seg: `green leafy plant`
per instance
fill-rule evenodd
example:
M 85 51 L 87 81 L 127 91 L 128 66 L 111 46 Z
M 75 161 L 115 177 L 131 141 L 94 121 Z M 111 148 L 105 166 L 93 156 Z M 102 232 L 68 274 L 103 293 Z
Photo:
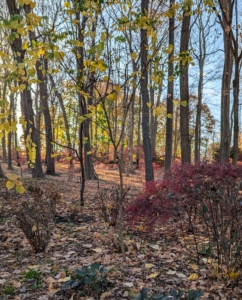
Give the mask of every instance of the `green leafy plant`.
M 80 294 L 85 295 L 89 295 L 92 293 L 101 293 L 107 289 L 108 283 L 107 277 L 106 274 L 106 270 L 97 262 L 95 262 L 89 266 L 84 266 L 80 269 L 75 270 L 75 272 L 71 275 L 71 279 L 65 283 L 62 287 L 62 291 L 66 291 L 70 289 L 78 289 Z
M 153 295 L 149 295 L 149 289 L 147 288 L 143 288 L 140 292 L 139 294 L 135 295 L 136 296 L 132 299 L 135 300 L 173 300 L 171 299 L 178 300 L 182 299 L 191 300 L 199 300 L 203 295 L 203 291 L 191 290 L 186 293 L 183 293 L 185 292 L 180 290 L 176 291 L 177 290 L 173 289 L 169 292 L 165 292 L 158 294 Z
M 29 282 L 29 281 L 34 282 L 34 285 L 35 287 L 40 285 L 42 280 L 42 276 L 41 272 L 40 272 L 36 270 L 33 269 L 27 272 L 24 272 L 24 281 Z
M 4 286 L 3 293 L 5 295 L 12 295 L 14 292 L 14 286 L 10 285 L 5 287 Z

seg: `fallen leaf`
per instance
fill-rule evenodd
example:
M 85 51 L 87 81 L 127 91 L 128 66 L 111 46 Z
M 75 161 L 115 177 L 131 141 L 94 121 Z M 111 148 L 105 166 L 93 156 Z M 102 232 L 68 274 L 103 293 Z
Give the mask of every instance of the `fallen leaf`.
M 195 270 L 198 270 L 200 268 L 195 264 L 191 264 L 190 267 Z
M 92 248 L 93 245 L 91 244 L 84 244 L 83 247 L 86 248 Z
M 111 292 L 105 292 L 101 294 L 100 299 L 105 299 L 106 297 L 110 297 L 112 295 Z
M 151 268 L 156 266 L 154 264 L 146 263 L 145 266 L 145 268 Z
M 17 281 L 13 280 L 15 281 L 12 281 L 13 286 L 16 288 L 20 288 L 21 284 L 21 282 Z
M 173 275 L 176 274 L 176 271 L 170 270 L 165 274 L 169 275 Z
M 29 265 L 28 268 L 28 269 L 32 270 L 33 269 L 37 269 L 41 266 L 39 265 L 31 265 L 33 266 Z
M 64 271 L 63 270 L 60 274 L 59 278 L 63 278 L 61 279 L 66 278 L 66 272 Z
M 235 278 L 239 277 L 240 273 L 238 272 L 232 272 L 234 271 L 231 272 L 225 276 L 231 279 L 237 279 Z
M 126 282 L 125 281 L 124 286 L 129 287 L 133 287 L 133 282 Z
M 189 282 L 190 281 L 194 281 L 198 280 L 198 275 L 196 273 L 194 273 L 192 274 L 188 277 Z
M 97 253 L 101 253 L 103 250 L 100 248 L 93 248 L 92 250 Z
M 186 275 L 181 273 L 177 273 L 176 275 L 181 278 L 186 278 L 187 276 Z
M 6 283 L 6 280 L 4 279 L 0 279 L 0 285 L 2 285 Z
M 59 277 L 58 282 L 66 282 L 70 280 L 71 278 L 69 276 L 64 278 L 60 278 Z
M 148 246 L 153 249 L 156 250 L 160 249 L 158 248 L 160 247 L 156 244 L 149 244 Z
M 154 278 L 158 276 L 160 274 L 158 273 L 153 273 L 149 275 L 149 278 Z
M 49 299 L 48 296 L 44 295 L 41 296 L 37 299 L 40 300 L 48 300 Z

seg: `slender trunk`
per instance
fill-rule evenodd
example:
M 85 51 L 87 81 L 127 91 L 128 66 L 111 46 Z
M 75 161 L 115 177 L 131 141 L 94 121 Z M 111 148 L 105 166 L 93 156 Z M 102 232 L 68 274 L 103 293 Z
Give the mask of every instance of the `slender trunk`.
M 176 107 L 175 112 L 175 121 L 174 136 L 174 142 L 173 157 L 173 161 L 175 161 L 177 154 L 177 150 L 179 142 L 179 139 L 180 135 L 178 133 L 178 107 Z
M 225 54 L 223 74 L 222 84 L 221 101 L 221 131 L 220 154 L 220 160 L 223 161 L 229 161 L 230 151 L 230 124 L 229 120 L 230 108 L 230 85 L 232 72 L 231 71 L 232 59 L 231 50 L 228 42 L 228 38 L 226 34 L 224 34 L 224 46 Z
M 1 164 L 0 165 L 0 178 L 5 178 L 5 176 L 3 172 Z
M 3 130 L 2 145 L 2 157 L 3 163 L 6 163 L 7 161 L 7 157 L 6 142 L 6 135 L 5 130 Z
M 12 131 L 9 131 L 8 134 L 8 170 L 12 170 L 13 169 L 12 164 Z M 11 93 L 10 96 L 10 110 L 9 114 L 8 119 L 9 124 L 11 124 L 12 120 L 12 116 L 14 108 L 14 94 Z
M 142 107 L 141 96 L 140 94 L 139 100 L 139 104 L 138 121 L 137 138 L 136 156 L 136 167 L 139 168 L 140 152 L 139 153 L 140 147 L 140 135 L 141 119 L 141 113 Z
M 229 161 L 230 151 L 230 126 L 232 126 L 229 121 L 230 107 L 230 88 L 232 72 L 232 67 L 233 63 L 231 47 L 231 38 L 226 31 L 227 26 L 230 26 L 231 22 L 232 14 L 232 10 L 231 1 L 225 0 L 219 0 L 220 6 L 223 11 L 222 18 L 220 21 L 224 28 L 223 36 L 224 38 L 224 65 L 222 82 L 221 101 L 221 130 L 220 149 L 220 153 L 219 157 L 220 161 Z
M 152 163 L 152 151 L 150 139 L 149 128 L 149 108 L 147 104 L 149 103 L 148 80 L 148 34 L 147 29 L 141 28 L 141 42 L 140 46 L 141 52 L 141 70 L 142 74 L 140 82 L 141 93 L 142 99 L 142 126 L 143 146 L 144 150 L 145 172 L 145 178 L 146 182 L 154 181 L 154 175 Z M 141 0 L 141 8 L 143 16 L 147 15 L 148 10 L 149 6 L 149 0 Z
M 236 165 L 238 161 L 239 143 L 239 102 L 240 80 L 240 64 L 242 57 L 242 50 L 240 50 L 240 55 L 239 52 L 239 34 L 238 13 L 238 1 L 236 0 L 235 3 L 235 8 L 236 26 L 235 30 L 236 34 L 236 37 L 234 45 L 234 49 L 233 53 L 234 55 L 235 67 L 233 85 L 233 94 L 234 100 L 233 104 L 234 108 L 234 136 L 233 155 L 233 164 Z
M 6 132 L 4 128 L 2 131 L 3 135 L 1 140 L 2 142 L 2 159 L 3 163 L 6 163 L 7 161 L 6 143 Z M 6 99 L 7 83 L 7 82 L 5 79 L 3 86 L 3 93 L 0 97 L 1 98 L 5 101 Z M 5 110 L 4 105 L 2 109 L 1 108 L 1 113 L 4 114 Z M 3 118 L 2 121 L 3 124 L 5 122 L 5 118 Z
M 180 66 L 180 73 L 181 71 L 180 80 L 180 101 L 186 101 L 186 104 L 180 106 L 180 125 L 181 147 L 181 156 L 182 164 L 190 163 L 191 161 L 190 136 L 189 138 L 189 94 L 188 71 L 188 62 L 181 61 Z M 188 55 L 188 48 L 190 36 L 190 17 L 191 7 L 188 5 L 185 9 L 184 7 L 183 16 L 181 34 L 180 53 Z
M 50 74 L 49 73 L 49 77 L 52 88 L 54 91 L 55 95 L 59 101 L 60 106 L 63 116 L 64 123 L 65 127 L 65 131 L 67 142 L 67 146 L 71 148 L 70 128 L 70 127 L 67 116 L 66 110 L 65 108 L 63 99 L 61 93 L 59 93 L 56 87 L 56 85 L 52 75 Z M 69 156 L 72 157 L 72 152 L 69 148 Z M 70 160 L 70 164 L 72 164 L 72 160 Z
M 233 83 L 233 87 L 234 107 L 234 132 L 233 155 L 233 164 L 236 165 L 238 161 L 239 135 L 239 116 L 238 112 L 239 108 L 239 82 L 240 78 L 239 63 L 238 59 L 235 59 L 235 73 Z
M 155 127 L 155 117 L 153 112 L 153 108 L 155 103 L 155 92 L 153 87 L 151 86 L 150 87 L 150 94 L 149 92 L 150 98 L 151 107 L 150 112 L 150 136 L 152 152 L 152 161 L 155 154 L 155 140 L 156 136 Z M 151 82 L 149 83 L 151 84 Z
M 133 148 L 134 130 L 134 108 L 135 96 L 135 92 L 132 93 L 132 98 L 133 98 L 130 106 L 129 119 L 129 144 L 128 142 L 129 148 L 129 159 L 128 172 L 133 173 L 134 173 L 133 162 Z
M 37 90 L 36 96 L 34 100 L 35 102 L 36 115 L 35 116 L 35 126 L 37 130 L 37 132 L 40 132 L 41 130 L 41 113 L 39 109 L 39 91 Z M 37 147 L 40 149 L 41 147 L 40 135 L 38 135 Z
M 195 162 L 199 162 L 200 160 L 200 150 L 201 132 L 201 114 L 202 104 L 203 86 L 204 67 L 204 60 L 201 59 L 200 64 L 200 70 L 198 86 L 198 99 L 196 116 L 195 133 L 195 155 Z
M 174 50 L 174 14 L 172 14 L 172 16 L 169 20 L 169 45 L 173 47 L 173 49 L 169 55 L 168 60 L 169 60 L 168 67 L 168 85 L 167 106 L 166 128 L 166 136 L 165 155 L 165 170 L 166 170 L 170 169 L 172 161 L 172 153 L 173 133 L 173 104 L 174 84 L 173 80 L 174 66 L 173 62 Z M 174 0 L 170 0 L 170 8 L 172 9 L 173 6 L 175 2 Z M 170 114 L 172 117 L 168 117 Z

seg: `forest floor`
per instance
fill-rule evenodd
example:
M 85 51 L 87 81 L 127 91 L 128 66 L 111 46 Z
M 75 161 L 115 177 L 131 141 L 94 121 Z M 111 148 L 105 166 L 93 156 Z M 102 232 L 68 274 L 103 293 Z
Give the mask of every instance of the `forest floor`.
M 47 176 L 43 179 L 38 180 L 38 184 L 43 190 L 51 184 L 61 196 L 57 203 L 57 219 L 49 245 L 44 253 L 35 254 L 23 233 L 18 227 L 14 216 L 16 209 L 24 196 L 7 194 L 3 182 L 0 194 L 0 300 L 12 299 L 43 300 L 51 299 L 55 300 L 100 299 L 131 299 L 145 286 L 153 293 L 168 291 L 172 288 L 183 290 L 204 290 L 204 296 L 200 299 L 242 299 L 242 284 L 233 287 L 231 282 L 226 284 L 221 280 L 212 276 L 208 265 L 203 263 L 197 264 L 193 261 L 188 247 L 182 246 L 182 241 L 191 239 L 189 234 L 182 239 L 177 232 L 177 223 L 172 220 L 154 229 L 150 232 L 145 232 L 142 228 L 132 229 L 124 224 L 124 239 L 126 251 L 126 262 L 123 264 L 118 239 L 117 229 L 108 226 L 100 216 L 100 205 L 97 194 L 98 181 L 86 181 L 85 200 L 85 206 L 80 209 L 79 202 L 80 185 L 78 181 L 78 174 L 70 174 L 67 165 L 57 165 L 57 172 L 62 176 L 56 177 Z M 108 270 L 108 281 L 111 283 L 106 290 L 98 294 L 92 293 L 88 294 L 89 290 L 83 291 L 87 295 L 80 296 L 75 289 L 65 292 L 60 289 L 75 269 L 80 269 L 84 265 L 89 265 L 96 261 Z M 131 202 L 142 189 L 144 178 L 144 170 L 136 170 L 134 174 L 124 175 L 125 185 L 130 188 L 126 198 L 127 202 Z M 99 176 L 100 191 L 109 188 L 118 183 L 118 171 L 101 165 L 95 169 Z M 22 180 L 25 185 L 35 184 L 28 174 L 24 174 Z M 158 167 L 155 173 L 157 178 L 162 178 L 162 170 Z M 189 276 L 196 273 L 199 277 L 189 281 Z M 20 171 L 16 166 L 13 173 L 20 175 Z M 5 164 L 2 164 L 3 170 L 7 173 Z

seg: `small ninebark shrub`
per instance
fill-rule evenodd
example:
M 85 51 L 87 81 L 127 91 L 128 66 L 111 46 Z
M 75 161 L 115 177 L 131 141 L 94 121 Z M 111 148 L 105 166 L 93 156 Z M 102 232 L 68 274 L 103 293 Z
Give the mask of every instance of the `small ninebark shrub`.
M 120 192 L 119 187 L 114 185 L 111 188 L 99 189 L 96 197 L 97 199 L 98 205 L 99 215 L 104 221 L 104 222 L 108 224 L 108 226 L 115 226 L 117 225 L 119 210 Z M 124 192 L 122 202 L 124 204 L 126 196 L 129 190 L 129 188 L 127 188 Z
M 198 258 L 204 254 L 210 256 L 212 260 L 212 272 L 214 276 L 223 278 L 236 280 L 241 276 L 240 272 L 242 271 L 242 198 L 241 196 L 242 184 L 233 180 L 225 177 L 223 180 L 219 181 L 206 180 L 198 187 L 200 196 L 196 212 L 198 219 L 193 218 L 191 222 L 193 229 L 193 234 L 195 238 L 195 244 Z M 199 236 L 205 236 L 204 240 L 198 239 Z M 202 222 L 202 227 L 198 225 Z
M 202 163 L 193 165 L 174 165 L 169 172 L 166 173 L 165 179 L 157 182 L 151 183 L 143 194 L 138 197 L 134 203 L 127 208 L 129 220 L 135 223 L 142 222 L 142 225 L 153 226 L 157 223 L 162 222 L 173 216 L 179 216 L 181 233 L 188 229 L 193 236 L 188 247 L 195 255 L 198 261 L 204 255 L 209 256 L 211 270 L 214 276 L 226 279 L 235 279 L 239 278 L 242 271 L 242 199 L 241 195 L 242 187 L 241 181 L 242 175 L 242 166 L 234 166 L 230 164 Z
M 56 209 L 56 201 L 58 198 L 58 194 L 53 191 L 53 187 L 51 185 L 47 190 L 43 190 L 38 187 L 34 187 L 30 186 L 28 189 L 28 193 L 24 195 L 25 199 L 22 203 L 20 209 L 16 213 L 19 228 L 23 231 L 26 237 L 36 253 L 44 251 L 49 242 L 51 235 L 52 230 L 54 226 L 55 213 Z

